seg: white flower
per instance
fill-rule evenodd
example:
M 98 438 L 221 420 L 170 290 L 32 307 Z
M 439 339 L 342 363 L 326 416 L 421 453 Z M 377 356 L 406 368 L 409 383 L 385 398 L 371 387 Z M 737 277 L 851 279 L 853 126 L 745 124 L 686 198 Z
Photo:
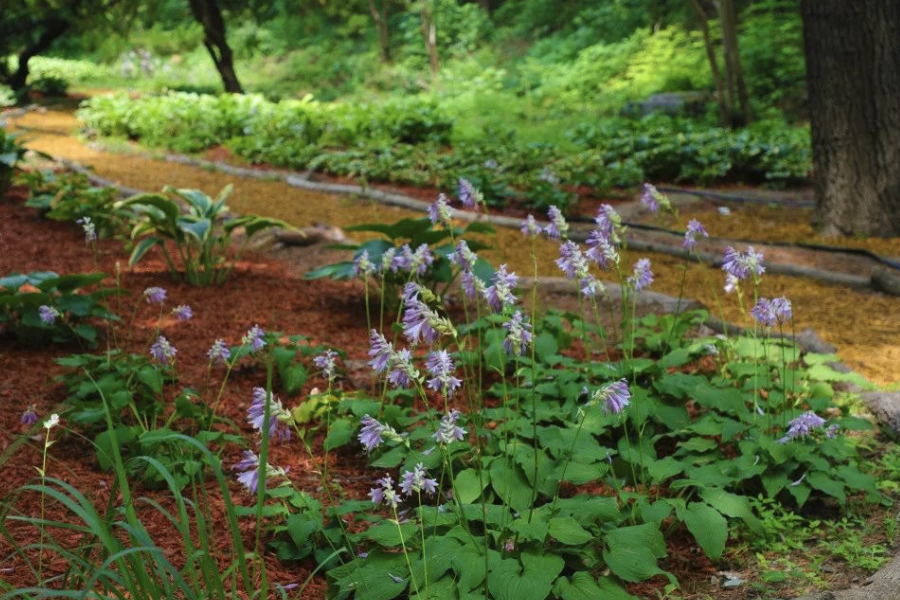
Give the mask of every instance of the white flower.
M 60 419 L 59 414 L 53 413 L 44 423 L 44 428 L 49 430 L 59 425 Z

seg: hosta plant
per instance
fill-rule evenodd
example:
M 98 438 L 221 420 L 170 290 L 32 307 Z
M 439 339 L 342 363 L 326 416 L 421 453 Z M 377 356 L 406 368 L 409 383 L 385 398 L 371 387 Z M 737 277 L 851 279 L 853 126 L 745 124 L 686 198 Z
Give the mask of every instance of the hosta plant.
M 229 185 L 214 199 L 199 190 L 166 187 L 163 194 L 140 194 L 116 203 L 116 209 L 128 208 L 135 211 L 137 215 L 131 231 L 132 251 L 129 264 L 136 264 L 154 247 L 159 246 L 173 277 L 183 278 L 192 285 L 201 286 L 220 285 L 228 278 L 235 264 L 241 257 L 250 239 L 263 230 L 275 227 L 290 228 L 288 224 L 280 220 L 256 215 L 231 216 L 226 201 L 233 188 Z M 232 246 L 232 236 L 239 231 L 243 232 L 242 241 L 236 251 Z M 174 257 L 167 242 L 175 249 Z
M 0 325 L 28 345 L 38 345 L 50 342 L 62 343 L 74 340 L 90 346 L 95 346 L 98 335 L 95 325 L 97 320 L 118 320 L 117 316 L 106 307 L 105 299 L 118 291 L 110 288 L 94 288 L 107 277 L 101 273 L 60 275 L 48 271 L 23 274 L 14 273 L 0 278 Z
M 18 164 L 24 156 L 26 149 L 17 138 L 15 134 L 9 132 L 4 128 L 0 128 L 0 194 L 4 193 L 9 186 Z

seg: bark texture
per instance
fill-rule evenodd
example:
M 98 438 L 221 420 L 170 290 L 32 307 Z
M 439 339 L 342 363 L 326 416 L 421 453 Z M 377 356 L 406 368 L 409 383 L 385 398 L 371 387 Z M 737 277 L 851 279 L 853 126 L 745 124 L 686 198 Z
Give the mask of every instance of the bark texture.
M 900 3 L 895 0 L 801 0 L 814 159 L 818 222 L 826 235 L 849 234 L 864 234 L 888 237 L 900 235 Z
M 208 51 L 222 80 L 225 91 L 231 93 L 243 93 L 243 89 L 239 81 L 233 65 L 233 54 L 227 42 L 225 24 L 221 9 L 216 0 L 189 0 L 190 8 L 195 19 L 204 29 L 204 44 Z
M 50 18 L 38 24 L 41 29 L 41 33 L 35 41 L 27 45 L 19 54 L 17 60 L 17 69 L 9 76 L 8 85 L 18 94 L 25 90 L 30 71 L 29 66 L 30 59 L 49 49 L 55 40 L 62 36 L 69 29 L 69 22 L 60 18 Z

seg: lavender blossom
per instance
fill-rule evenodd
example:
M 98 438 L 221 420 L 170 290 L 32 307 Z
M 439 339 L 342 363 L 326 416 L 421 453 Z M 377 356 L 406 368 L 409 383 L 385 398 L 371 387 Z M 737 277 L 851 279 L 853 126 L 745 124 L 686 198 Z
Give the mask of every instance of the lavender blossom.
M 188 305 L 179 305 L 171 311 L 172 315 L 179 321 L 187 321 L 193 318 L 193 313 L 192 308 Z
M 330 381 L 333 381 L 336 375 L 336 357 L 339 355 L 334 350 L 329 348 L 319 355 L 314 358 L 314 364 L 321 370 L 324 377 Z
M 612 245 L 618 245 L 620 242 L 619 232 L 622 228 L 620 216 L 610 204 L 602 204 L 599 209 L 595 221 L 602 236 Z
M 726 293 L 730 293 L 734 292 L 739 285 L 739 279 L 733 275 L 727 274 L 724 288 L 723 288 Z
M 62 315 L 56 308 L 45 305 L 41 305 L 39 308 L 39 317 L 42 323 L 46 325 L 53 325 L 57 319 Z
M 619 255 L 614 244 L 610 242 L 610 239 L 600 230 L 592 230 L 586 241 L 588 249 L 585 253 L 586 257 L 595 262 L 603 269 L 608 269 L 612 265 L 617 265 L 619 262 Z
M 370 349 L 368 354 L 371 358 L 368 363 L 373 369 L 375 373 L 380 373 L 388 369 L 392 361 L 393 349 L 393 345 L 386 340 L 383 335 L 372 329 L 370 336 Z
M 381 259 L 380 270 L 382 273 L 386 273 L 389 270 L 395 271 L 394 264 L 395 259 L 396 255 L 396 248 L 388 248 L 382 255 Z
M 533 215 L 529 214 L 523 223 L 520 229 L 523 235 L 527 237 L 535 237 L 541 232 L 541 228 L 536 220 Z
M 247 422 L 256 430 L 262 434 L 265 416 L 266 400 L 270 397 L 269 406 L 269 420 L 267 431 L 270 440 L 274 442 L 279 440 L 287 442 L 291 439 L 290 425 L 293 421 L 293 417 L 290 412 L 285 409 L 279 399 L 272 394 L 271 398 L 265 389 L 260 387 L 254 387 L 252 394 L 252 401 L 247 413 Z
M 412 255 L 411 259 L 410 272 L 414 271 L 419 276 L 424 275 L 430 265 L 434 262 L 434 258 L 427 244 L 421 244 Z
M 221 338 L 216 340 L 207 353 L 211 364 L 218 364 L 227 365 L 230 355 L 230 351 L 225 341 Z
M 438 319 L 437 315 L 422 301 L 414 297 L 409 300 L 403 317 L 403 332 L 411 344 L 418 343 L 420 338 L 430 345 L 437 339 L 438 334 L 433 325 Z
M 751 310 L 751 314 L 757 322 L 766 327 L 773 327 L 776 323 L 776 316 L 771 301 L 765 298 L 759 298 L 755 306 Z
M 31 404 L 22 414 L 20 418 L 20 424 L 29 427 L 35 424 L 39 419 L 36 409 L 36 404 Z
M 404 472 L 400 483 L 400 487 L 403 493 L 409 497 L 414 493 L 419 495 L 422 491 L 432 496 L 437 489 L 437 481 L 434 479 L 428 479 L 426 471 L 422 463 L 418 463 L 413 470 Z
M 832 439 L 836 438 L 837 432 L 840 428 L 840 424 L 833 424 L 826 428 L 825 434 L 827 438 Z
M 458 182 L 458 196 L 460 201 L 466 208 L 474 210 L 478 208 L 478 205 L 484 202 L 482 194 L 465 178 L 460 178 Z
M 351 273 L 354 278 L 359 277 L 365 278 L 372 274 L 376 271 L 376 266 L 371 261 L 367 250 L 363 250 L 354 260 Z
M 531 324 L 526 321 L 521 311 L 517 310 L 512 316 L 509 321 L 504 323 L 503 326 L 507 331 L 507 335 L 502 344 L 509 355 L 523 356 L 532 342 Z
M 389 474 L 384 477 L 376 480 L 377 487 L 370 489 L 369 495 L 373 503 L 378 504 L 385 504 L 395 509 L 398 504 L 398 495 L 393 486 L 393 481 Z
M 267 345 L 264 339 L 265 331 L 257 325 L 255 324 L 245 335 L 242 339 L 242 344 L 249 347 L 252 352 L 257 352 Z
M 394 255 L 390 268 L 393 272 L 402 271 L 410 271 L 412 262 L 412 251 L 408 244 L 404 244 Z
M 461 413 L 458 410 L 454 409 L 441 418 L 440 424 L 438 430 L 432 435 L 439 445 L 448 445 L 454 441 L 463 441 L 468 431 L 458 426 L 457 423 Z
M 461 278 L 461 285 L 467 297 L 471 299 L 484 295 L 487 290 L 483 281 L 471 271 L 463 271 Z
M 683 243 L 683 247 L 688 250 L 693 250 L 697 242 L 699 237 L 708 238 L 710 237 L 701 223 L 695 219 L 691 219 L 688 224 L 686 229 Z
M 570 279 L 582 276 L 588 272 L 588 264 L 578 244 L 572 241 L 566 241 L 559 246 L 560 258 L 555 260 L 556 265 L 562 270 L 566 277 Z
M 569 226 L 558 207 L 554 206 L 551 206 L 548 211 L 548 215 L 549 221 L 548 225 L 544 228 L 544 232 L 550 237 L 554 239 L 565 239 L 569 230 Z
M 594 404 L 601 403 L 605 415 L 609 413 L 616 414 L 621 413 L 630 402 L 630 392 L 628 386 L 627 379 L 623 379 L 609 384 L 599 390 L 595 391 L 589 403 Z
M 792 320 L 792 306 L 790 300 L 783 296 L 771 300 L 771 306 L 775 317 L 780 324 L 784 324 Z
M 504 306 L 510 306 L 516 303 L 516 298 L 513 292 L 517 285 L 518 276 L 514 273 L 509 273 L 507 269 L 507 265 L 503 264 L 494 274 L 492 280 L 492 285 L 484 291 L 484 298 L 492 309 L 496 312 L 500 312 Z
M 725 249 L 723 260 L 722 269 L 728 274 L 739 280 L 743 280 L 751 276 L 758 277 L 764 273 L 765 269 L 762 264 L 763 254 L 755 252 L 752 246 L 748 246 L 746 252 L 740 252 L 729 246 Z
M 465 240 L 460 239 L 457 243 L 455 250 L 448 257 L 451 263 L 456 265 L 465 271 L 471 271 L 474 267 L 478 259 L 476 253 L 471 250 Z
M 151 346 L 150 351 L 151 356 L 158 362 L 164 365 L 169 365 L 173 360 L 178 351 L 173 347 L 172 347 L 166 338 L 160 335 Z
M 785 444 L 794 439 L 800 437 L 806 437 L 810 436 L 813 430 L 820 428 L 825 425 L 825 420 L 820 417 L 811 411 L 807 411 L 789 422 L 789 429 L 786 435 L 778 441 L 783 444 Z
M 150 287 L 144 290 L 144 295 L 148 304 L 157 304 L 162 305 L 166 298 L 167 292 L 164 288 L 158 287 Z
M 445 195 L 441 192 L 435 202 L 428 206 L 428 212 L 432 225 L 436 225 L 439 223 L 447 227 L 451 227 L 452 209 L 449 205 L 449 201 Z
M 426 359 L 426 367 L 433 377 L 427 381 L 428 387 L 435 391 L 444 393 L 447 397 L 451 397 L 455 391 L 461 386 L 462 381 L 452 375 L 455 367 L 449 354 L 446 350 L 432 351 Z
M 359 442 L 364 446 L 366 453 L 370 453 L 382 443 L 386 439 L 398 441 L 402 440 L 401 436 L 391 427 L 380 423 L 376 420 L 367 414 L 361 420 L 361 428 L 358 437 Z
M 652 213 L 657 213 L 660 208 L 660 204 L 657 198 L 661 195 L 653 185 L 648 183 L 643 183 L 643 192 L 641 196 L 641 203 Z
M 81 225 L 84 232 L 86 243 L 91 243 L 97 240 L 96 228 L 90 217 L 86 216 L 76 220 L 76 223 Z
M 634 267 L 633 274 L 628 280 L 635 292 L 639 292 L 650 286 L 654 280 L 653 274 L 651 270 L 651 264 L 649 259 L 644 258 L 637 261 Z
M 239 471 L 238 476 L 238 481 L 249 491 L 254 494 L 258 492 L 259 482 L 260 459 L 256 454 L 249 450 L 242 452 L 242 458 L 239 462 L 232 466 L 232 470 Z M 278 479 L 287 479 L 287 473 L 285 469 L 271 466 L 267 464 L 265 467 L 266 471 L 266 483 Z
M 411 352 L 407 349 L 402 349 L 392 355 L 393 365 L 387 379 L 395 388 L 400 387 L 408 387 L 412 381 L 418 380 L 419 376 L 419 372 L 412 363 L 412 357 Z

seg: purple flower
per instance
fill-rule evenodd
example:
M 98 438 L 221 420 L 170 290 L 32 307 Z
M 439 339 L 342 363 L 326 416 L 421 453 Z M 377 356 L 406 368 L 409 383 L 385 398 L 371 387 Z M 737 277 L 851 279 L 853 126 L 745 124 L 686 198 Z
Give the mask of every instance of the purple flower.
M 393 428 L 382 424 L 367 414 L 361 420 L 361 428 L 357 438 L 364 447 L 366 452 L 370 453 L 383 442 L 383 438 L 398 440 L 400 437 Z
M 504 544 L 504 548 L 506 552 L 513 552 L 515 548 L 515 544 L 514 539 L 511 538 L 506 540 Z
M 193 318 L 193 311 L 189 305 L 179 305 L 171 311 L 178 321 L 187 321 Z
M 144 290 L 144 295 L 148 304 L 163 304 L 167 296 L 167 292 L 164 288 L 158 287 L 150 287 Z
M 643 186 L 643 192 L 641 196 L 641 203 L 652 213 L 658 212 L 660 208 L 658 198 L 660 194 L 656 188 L 652 184 L 644 183 Z
M 239 471 L 238 476 L 238 481 L 252 493 L 257 493 L 259 484 L 260 459 L 255 453 L 249 450 L 245 450 L 242 454 L 242 459 L 231 467 L 232 470 Z M 281 468 L 277 468 L 267 464 L 265 467 L 266 471 L 266 479 L 267 483 L 276 479 L 287 479 L 287 472 Z
M 388 248 L 382 255 L 381 259 L 380 272 L 385 273 L 389 270 L 396 271 L 396 268 L 394 268 L 394 262 L 396 255 L 396 248 Z
M 517 274 L 507 272 L 507 265 L 503 264 L 494 274 L 492 280 L 492 285 L 484 291 L 484 295 L 485 299 L 491 308 L 496 312 L 501 311 L 504 306 L 511 306 L 517 301 L 513 292 L 517 285 Z
M 242 344 L 249 347 L 252 352 L 257 352 L 267 345 L 264 339 L 265 331 L 257 325 L 255 324 L 245 335 L 242 339 Z
M 447 227 L 451 227 L 452 209 L 449 205 L 447 197 L 441 193 L 435 202 L 428 206 L 428 212 L 432 225 L 436 225 L 439 223 Z
M 351 273 L 353 277 L 361 277 L 365 278 L 375 272 L 376 269 L 374 264 L 370 260 L 368 250 L 363 250 L 354 260 Z
M 602 204 L 598 210 L 598 214 L 595 218 L 595 222 L 601 235 L 610 243 L 615 245 L 620 243 L 618 232 L 621 228 L 621 217 L 610 204 Z
M 426 362 L 426 367 L 433 377 L 427 381 L 428 385 L 432 390 L 444 393 L 449 397 L 453 395 L 454 391 L 460 387 L 461 381 L 453 375 L 454 367 L 452 360 L 449 354 L 446 350 L 432 351 L 428 356 Z
M 404 244 L 393 260 L 392 270 L 396 272 L 398 270 L 411 272 L 420 276 L 424 274 L 429 266 L 433 263 L 434 258 L 427 244 L 422 244 L 413 252 L 408 244 Z
M 731 293 L 738 287 L 739 283 L 739 279 L 731 274 L 727 274 L 724 288 L 723 288 L 726 293 Z
M 529 214 L 523 223 L 520 229 L 523 234 L 527 237 L 535 237 L 541 232 L 541 228 L 536 220 L 533 215 Z
M 455 251 L 448 256 L 449 260 L 454 264 L 458 266 L 465 271 L 469 271 L 473 269 L 478 258 L 476 254 L 471 250 L 465 240 L 459 240 L 456 247 Z
M 635 292 L 639 292 L 650 286 L 654 280 L 653 274 L 651 270 L 651 264 L 649 259 L 644 258 L 637 261 L 633 271 L 633 275 L 627 280 L 633 287 Z
M 158 362 L 162 364 L 167 365 L 171 363 L 177 353 L 177 349 L 173 348 L 165 337 L 160 335 L 151 346 L 150 351 L 151 356 Z
M 376 480 L 377 487 L 370 489 L 369 495 L 373 503 L 378 504 L 385 504 L 396 509 L 398 502 L 398 496 L 393 486 L 393 481 L 389 474 L 384 477 Z
M 594 230 L 590 232 L 586 242 L 588 249 L 585 253 L 586 257 L 595 262 L 602 268 L 606 269 L 613 265 L 618 264 L 619 260 L 618 252 L 607 236 L 600 230 Z
M 458 410 L 454 409 L 441 418 L 440 424 L 438 429 L 433 435 L 434 439 L 440 444 L 447 445 L 455 441 L 463 441 L 468 431 L 458 426 L 457 423 L 461 413 Z
M 566 241 L 559 246 L 560 257 L 554 261 L 567 278 L 572 279 L 581 272 L 587 272 L 587 264 L 578 244 L 571 241 Z
M 412 253 L 411 249 L 408 244 L 404 244 L 393 256 L 393 260 L 390 268 L 393 272 L 402 271 L 409 271 L 411 267 Z
M 60 312 L 56 308 L 45 305 L 41 305 L 39 308 L 39 317 L 42 323 L 46 325 L 50 325 L 54 324 L 57 318 L 61 316 Z
M 507 331 L 507 335 L 503 342 L 503 346 L 508 354 L 520 356 L 524 355 L 527 349 L 532 342 L 531 324 L 525 321 L 521 311 L 517 310 L 512 316 L 509 321 L 504 323 L 503 326 Z
M 280 400 L 272 394 L 271 398 L 265 389 L 260 387 L 254 387 L 252 394 L 252 401 L 247 413 L 247 422 L 256 430 L 262 433 L 265 416 L 266 400 L 270 397 L 269 405 L 269 421 L 267 429 L 269 438 L 274 442 L 279 440 L 288 441 L 292 438 L 289 425 L 293 420 L 291 413 L 284 408 Z
M 318 368 L 322 370 L 323 376 L 330 381 L 334 380 L 336 373 L 336 362 L 335 360 L 338 355 L 334 350 L 329 348 L 325 350 L 322 354 L 314 358 L 314 363 Z
M 831 439 L 835 438 L 840 427 L 841 426 L 837 424 L 833 424 L 826 428 L 825 434 L 827 438 Z
M 20 424 L 24 425 L 29 427 L 35 424 L 40 419 L 36 411 L 36 404 L 31 404 L 22 414 L 20 418 Z
M 392 344 L 387 341 L 382 334 L 373 329 L 370 335 L 370 349 L 368 354 L 371 358 L 368 363 L 373 369 L 375 373 L 380 373 L 388 369 L 392 360 L 393 350 Z
M 412 357 L 411 352 L 407 349 L 403 349 L 393 354 L 392 358 L 393 362 L 392 369 L 388 375 L 387 380 L 395 387 L 408 387 L 411 382 L 419 379 L 419 372 L 412 363 Z
M 232 470 L 238 470 L 243 471 L 258 468 L 259 460 L 258 456 L 251 450 L 244 450 L 242 453 L 242 458 L 239 462 L 232 466 Z
M 422 463 L 418 463 L 413 470 L 404 472 L 400 484 L 400 488 L 405 495 L 410 496 L 414 493 L 418 494 L 424 492 L 430 495 L 434 494 L 437 488 L 437 481 L 434 479 L 428 479 L 426 471 Z
M 590 402 L 591 404 L 602 403 L 604 415 L 609 413 L 616 414 L 621 413 L 630 402 L 630 392 L 628 386 L 627 379 L 623 379 L 609 384 L 595 392 L 592 397 Z
M 551 206 L 548 211 L 549 224 L 544 229 L 545 233 L 550 237 L 554 239 L 563 239 L 567 237 L 569 226 L 559 209 L 555 206 Z
M 784 324 L 792 319 L 792 309 L 791 302 L 786 297 L 782 296 L 774 299 L 771 301 L 771 305 L 774 315 L 778 322 Z
M 411 343 L 416 344 L 421 337 L 426 343 L 431 344 L 437 339 L 438 335 L 437 331 L 432 326 L 438 318 L 428 306 L 416 297 L 412 297 L 408 302 L 403 318 L 403 332 Z
M 477 209 L 479 203 L 483 202 L 482 194 L 466 179 L 462 178 L 459 178 L 458 185 L 458 194 L 460 202 L 468 209 Z
M 800 437 L 806 437 L 811 435 L 812 430 L 820 428 L 825 424 L 825 420 L 820 417 L 811 411 L 807 411 L 789 422 L 789 429 L 786 435 L 778 441 L 783 444 L 785 444 L 794 439 Z
M 221 338 L 216 340 L 207 353 L 211 364 L 219 364 L 226 365 L 230 357 L 230 351 L 225 341 Z
M 755 306 L 751 310 L 751 314 L 757 322 L 766 327 L 773 327 L 776 323 L 776 316 L 771 301 L 765 298 L 759 298 Z
M 695 219 L 691 219 L 688 224 L 686 229 L 683 243 L 683 247 L 688 250 L 693 250 L 699 237 L 708 238 L 710 237 L 701 223 Z
M 85 242 L 90 243 L 96 241 L 97 237 L 96 228 L 90 217 L 85 216 L 76 220 L 76 223 L 82 225 L 85 237 Z
M 753 275 L 757 277 L 761 276 L 765 270 L 762 264 L 763 254 L 755 252 L 752 246 L 748 246 L 747 250 L 742 253 L 729 246 L 724 253 L 722 268 L 727 274 L 732 276 L 738 280 L 743 280 Z
M 465 270 L 461 276 L 461 285 L 467 297 L 473 299 L 479 296 L 483 296 L 486 290 L 485 286 L 483 281 L 471 271 Z

